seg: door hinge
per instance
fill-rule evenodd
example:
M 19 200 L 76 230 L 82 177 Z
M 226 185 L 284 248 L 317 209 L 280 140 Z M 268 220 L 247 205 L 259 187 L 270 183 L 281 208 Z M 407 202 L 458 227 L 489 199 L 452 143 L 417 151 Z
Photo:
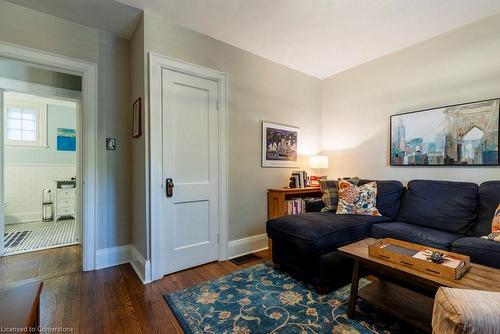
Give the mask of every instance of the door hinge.
M 219 100 L 217 100 L 216 105 L 217 111 L 219 111 Z
M 220 233 L 217 233 L 217 244 L 220 244 Z

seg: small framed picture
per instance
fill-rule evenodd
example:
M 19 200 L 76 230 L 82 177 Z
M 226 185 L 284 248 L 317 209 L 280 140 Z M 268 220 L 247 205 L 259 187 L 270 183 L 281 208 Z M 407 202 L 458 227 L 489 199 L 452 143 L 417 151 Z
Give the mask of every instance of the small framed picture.
M 116 138 L 106 138 L 106 150 L 116 150 Z
M 141 97 L 139 97 L 133 104 L 133 121 L 132 132 L 133 138 L 137 138 L 141 136 L 142 132 L 141 107 L 142 103 L 141 102 Z
M 298 167 L 298 154 L 297 152 L 300 129 L 296 127 L 266 122 L 262 122 L 262 167 Z

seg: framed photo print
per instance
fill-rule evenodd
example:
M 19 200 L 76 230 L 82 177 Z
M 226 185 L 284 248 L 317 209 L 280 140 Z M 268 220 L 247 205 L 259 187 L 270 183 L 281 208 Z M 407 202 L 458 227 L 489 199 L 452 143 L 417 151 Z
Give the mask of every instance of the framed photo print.
M 266 122 L 262 122 L 262 167 L 298 167 L 298 154 L 297 152 L 300 129 L 296 127 Z
M 116 138 L 106 138 L 106 150 L 116 150 Z
M 395 115 L 391 115 L 391 137 L 390 160 L 391 166 L 490 166 L 499 164 L 499 138 L 500 98 L 434 108 Z
M 141 97 L 139 97 L 133 104 L 133 119 L 132 132 L 133 138 L 137 138 L 141 136 L 142 132 L 142 126 L 141 121 L 142 123 L 141 116 Z

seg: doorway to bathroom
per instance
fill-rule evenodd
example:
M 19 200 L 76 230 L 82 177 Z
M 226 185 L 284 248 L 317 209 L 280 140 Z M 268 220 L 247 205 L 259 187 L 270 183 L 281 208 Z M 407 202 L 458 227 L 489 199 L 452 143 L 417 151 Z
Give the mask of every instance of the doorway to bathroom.
M 82 82 L 81 76 L 56 71 L 5 58 L 0 58 L 0 89 L 3 114 L 2 120 L 3 138 L 3 169 L 4 255 L 12 255 L 54 248 L 80 244 L 82 232 L 81 215 L 81 192 L 79 188 L 80 144 L 79 136 Z

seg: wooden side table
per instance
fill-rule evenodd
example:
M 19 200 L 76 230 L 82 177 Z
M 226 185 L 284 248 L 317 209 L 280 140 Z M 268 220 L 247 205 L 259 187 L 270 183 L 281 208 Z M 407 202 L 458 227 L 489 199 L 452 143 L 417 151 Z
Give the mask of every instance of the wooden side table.
M 284 188 L 268 189 L 268 219 L 278 218 L 287 214 L 287 207 L 285 201 L 294 198 L 317 197 L 322 196 L 322 190 L 318 187 L 308 187 L 306 188 Z M 268 238 L 268 245 L 271 252 L 272 250 L 272 240 Z
M 39 333 L 40 319 L 40 296 L 44 282 L 36 282 L 8 289 L 0 292 L 0 326 L 6 329 L 20 329 L 15 332 L 17 333 Z

